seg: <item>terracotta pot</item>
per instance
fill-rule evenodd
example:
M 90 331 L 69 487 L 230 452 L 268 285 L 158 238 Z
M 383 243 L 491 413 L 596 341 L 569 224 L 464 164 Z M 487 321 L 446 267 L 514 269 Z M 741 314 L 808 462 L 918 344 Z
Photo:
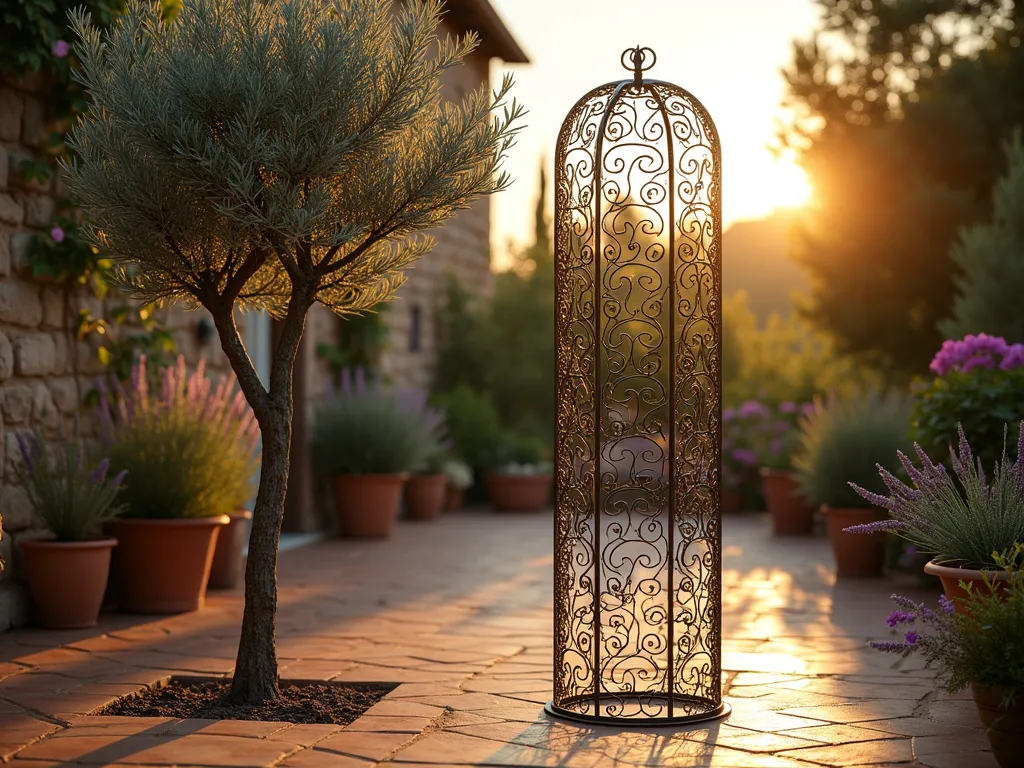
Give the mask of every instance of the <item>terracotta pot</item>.
M 826 505 L 821 508 L 826 518 L 828 535 L 837 565 L 837 575 L 841 577 L 876 577 L 882 574 L 885 557 L 885 533 L 862 534 L 848 533 L 844 529 L 851 526 L 866 524 L 886 519 L 887 515 L 884 511 L 873 508 L 831 508 Z
M 192 611 L 203 608 L 218 532 L 231 521 L 226 514 L 204 518 L 184 519 L 158 519 L 124 518 L 108 524 L 107 529 L 120 541 L 112 562 L 117 585 L 119 610 L 126 612 L 153 614 L 171 614 Z
M 946 596 L 954 601 L 957 612 L 966 613 L 966 606 L 964 602 L 968 596 L 966 590 L 960 586 L 960 581 L 971 584 L 971 591 L 975 594 L 989 595 L 988 587 L 984 584 L 983 571 L 964 568 L 954 565 L 944 565 L 937 563 L 933 560 L 924 565 L 924 573 L 939 577 Z M 1009 575 L 1004 571 L 988 571 L 989 577 L 996 580 L 996 594 L 1005 594 L 1009 583 Z
M 40 626 L 53 629 L 72 629 L 90 627 L 96 624 L 110 572 L 111 551 L 118 542 L 114 537 L 78 542 L 61 542 L 49 540 L 26 540 L 19 543 L 24 556 L 25 569 Z
M 231 589 L 237 586 L 243 574 L 243 552 L 248 531 L 248 522 L 252 516 L 252 511 L 243 509 L 229 515 L 230 523 L 219 531 L 209 578 L 208 587 L 212 589 Z
M 813 532 L 814 514 L 813 509 L 799 493 L 799 488 L 795 473 L 789 471 L 766 469 L 761 469 L 761 483 L 767 509 L 771 516 L 774 533 L 778 535 L 807 535 Z
M 415 475 L 409 478 L 405 486 L 405 497 L 406 509 L 410 518 L 417 520 L 433 520 L 440 516 L 444 508 L 446 497 L 447 477 L 442 474 L 433 474 L 429 475 Z
M 738 490 L 722 490 L 720 495 L 721 501 L 721 509 L 723 514 L 734 514 L 740 512 L 742 505 L 742 492 Z
M 334 477 L 335 501 L 342 535 L 356 537 L 387 537 L 391 534 L 401 501 L 403 486 L 407 476 L 404 472 L 390 474 L 338 475 Z
M 498 511 L 534 511 L 544 509 L 550 505 L 552 478 L 552 474 L 536 475 L 508 475 L 493 473 L 486 476 L 487 489 L 492 506 Z
M 994 757 L 1001 768 L 1021 768 L 1024 764 L 1024 698 L 1018 696 L 1013 707 L 1001 708 L 1002 691 L 996 688 L 984 688 L 974 685 L 972 689 L 973 697 L 992 749 Z
M 445 510 L 452 511 L 458 510 L 462 508 L 464 499 L 464 489 L 449 484 L 446 489 L 445 504 Z

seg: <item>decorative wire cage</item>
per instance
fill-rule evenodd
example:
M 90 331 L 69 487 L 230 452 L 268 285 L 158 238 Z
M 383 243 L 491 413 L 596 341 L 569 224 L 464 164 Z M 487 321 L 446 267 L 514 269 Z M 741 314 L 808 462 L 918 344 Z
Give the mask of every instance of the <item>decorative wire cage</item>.
M 556 370 L 557 404 L 554 631 L 554 696 L 546 710 L 553 715 L 583 721 L 658 725 L 706 720 L 729 714 L 721 695 L 721 552 L 720 529 L 721 362 L 721 150 L 716 129 L 705 107 L 683 88 L 643 77 L 657 59 L 652 49 L 639 47 L 623 52 L 622 63 L 634 78 L 594 88 L 573 107 L 562 125 L 556 152 Z

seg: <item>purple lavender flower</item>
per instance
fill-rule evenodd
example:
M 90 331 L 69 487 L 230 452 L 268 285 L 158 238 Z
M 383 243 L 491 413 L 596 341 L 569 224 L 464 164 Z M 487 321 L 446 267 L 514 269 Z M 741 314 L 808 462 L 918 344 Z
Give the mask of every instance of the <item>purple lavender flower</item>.
M 916 631 L 910 630 L 905 635 L 905 641 L 909 646 L 913 646 L 917 645 L 919 639 L 919 635 Z
M 886 519 L 869 523 L 851 526 L 844 528 L 844 532 L 859 534 L 867 534 L 891 531 L 900 531 L 905 528 L 905 524 L 899 520 L 891 519 Z M 858 487 L 852 486 L 856 489 Z
M 904 642 L 896 641 L 870 641 L 869 646 L 874 649 L 882 652 L 893 653 L 903 653 L 913 649 Z
M 62 39 L 59 39 L 53 43 L 52 52 L 57 58 L 65 58 L 68 54 L 70 50 L 70 46 L 68 42 Z
M 34 474 L 34 460 L 39 456 L 40 450 L 40 446 L 36 435 L 33 433 L 26 434 L 19 431 L 16 435 L 16 439 L 21 456 L 25 465 L 26 472 L 30 475 Z
M 103 484 L 110 466 L 110 462 L 108 458 L 104 458 L 96 468 L 89 475 L 91 481 L 96 484 Z
M 746 466 L 754 466 L 757 462 L 757 455 L 753 450 L 745 448 L 734 449 L 731 455 L 734 460 L 739 463 Z
M 901 624 L 906 624 L 913 623 L 916 619 L 916 615 L 910 612 L 901 610 L 897 610 L 890 613 L 886 620 L 887 627 L 895 627 Z
M 789 401 L 785 401 L 780 404 L 778 409 L 780 413 L 787 414 L 795 414 L 798 410 L 798 406 L 793 402 Z
M 768 408 L 760 402 L 753 400 L 748 400 L 742 404 L 738 410 L 738 415 L 742 418 L 767 417 L 770 413 Z
M 945 595 L 940 596 L 938 601 L 943 612 L 948 615 L 955 612 L 955 605 L 954 601 Z

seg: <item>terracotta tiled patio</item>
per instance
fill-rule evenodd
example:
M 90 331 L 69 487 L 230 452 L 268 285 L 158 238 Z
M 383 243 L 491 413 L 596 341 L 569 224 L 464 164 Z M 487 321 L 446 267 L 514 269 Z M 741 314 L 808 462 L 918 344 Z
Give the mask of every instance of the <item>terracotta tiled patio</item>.
M 553 722 L 541 712 L 551 687 L 551 515 L 506 515 L 468 511 L 434 524 L 402 523 L 393 539 L 383 542 L 328 541 L 282 554 L 279 646 L 284 678 L 402 683 L 350 727 L 254 722 L 99 717 L 88 714 L 117 697 L 175 674 L 221 675 L 230 673 L 241 609 L 240 595 L 215 596 L 201 613 L 158 620 L 109 614 L 95 630 L 67 633 L 19 630 L 0 637 L 0 756 L 22 768 L 77 764 L 112 765 L 280 766 L 288 768 L 442 765 L 615 767 L 640 766 L 837 766 L 918 764 L 940 768 L 992 768 L 995 764 L 969 698 L 950 699 L 932 691 L 930 671 L 864 648 L 866 638 L 883 636 L 892 583 L 882 580 L 835 584 L 825 540 L 775 540 L 761 516 L 729 517 L 725 526 L 725 692 L 735 711 L 728 720 L 698 729 L 621 730 Z

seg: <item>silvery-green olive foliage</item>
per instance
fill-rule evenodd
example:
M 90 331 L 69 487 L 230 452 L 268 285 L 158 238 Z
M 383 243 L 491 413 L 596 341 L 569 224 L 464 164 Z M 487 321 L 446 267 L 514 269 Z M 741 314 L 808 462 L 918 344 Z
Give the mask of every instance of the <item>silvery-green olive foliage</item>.
M 509 97 L 510 78 L 493 94 L 481 88 L 457 104 L 440 99 L 440 75 L 463 59 L 477 44 L 472 34 L 458 40 L 436 38 L 442 12 L 440 0 L 415 1 L 393 11 L 391 0 L 188 0 L 171 23 L 161 21 L 159 3 L 134 3 L 104 35 L 81 9 L 71 17 L 82 69 L 76 75 L 93 98 L 92 108 L 73 130 L 71 144 L 79 158 L 66 168 L 72 189 L 89 218 L 93 242 L 112 255 L 121 283 L 145 301 L 174 299 L 222 312 L 234 305 L 256 307 L 283 317 L 299 292 L 341 313 L 362 311 L 391 296 L 404 280 L 402 270 L 432 248 L 432 239 L 421 232 L 439 225 L 478 196 L 502 190 L 510 180 L 499 168 L 517 133 L 524 109 Z

